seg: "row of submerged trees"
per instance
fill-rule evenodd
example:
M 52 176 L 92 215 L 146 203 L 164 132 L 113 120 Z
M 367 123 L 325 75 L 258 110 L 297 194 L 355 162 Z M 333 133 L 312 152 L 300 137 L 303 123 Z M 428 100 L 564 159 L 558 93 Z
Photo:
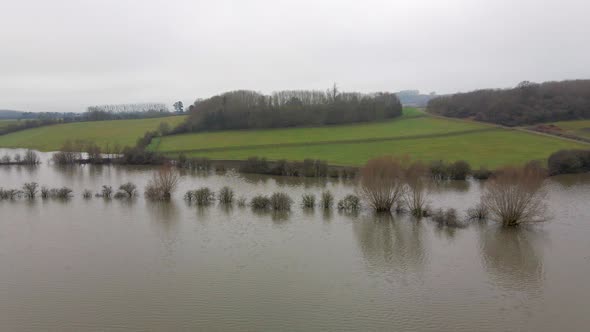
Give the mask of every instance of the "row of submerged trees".
M 454 223 L 457 213 L 453 210 L 441 211 L 431 211 L 428 207 L 428 197 L 432 179 L 427 166 L 420 162 L 410 162 L 406 159 L 398 159 L 391 157 L 381 157 L 369 161 L 360 171 L 360 191 L 373 210 L 380 212 L 388 212 L 394 209 L 406 208 L 413 215 L 417 217 L 431 216 L 436 220 L 449 224 Z M 513 226 L 529 222 L 546 221 L 546 208 L 545 199 L 547 194 L 544 188 L 544 181 L 547 175 L 545 170 L 536 163 L 532 162 L 522 167 L 507 167 L 497 170 L 494 174 L 484 185 L 480 203 L 476 206 L 468 210 L 468 219 L 494 219 L 506 226 Z
M 36 165 L 40 163 L 40 159 L 37 153 L 32 150 L 28 150 L 22 155 L 18 153 L 12 156 L 8 155 L 4 155 L 0 160 L 0 165 Z
M 408 159 L 398 159 L 391 157 L 381 157 L 369 161 L 360 171 L 360 177 L 356 195 L 348 195 L 336 203 L 338 210 L 353 212 L 360 210 L 362 201 L 366 202 L 368 208 L 376 212 L 389 213 L 393 211 L 409 213 L 417 218 L 430 217 L 437 222 L 451 226 L 461 225 L 454 209 L 432 211 L 428 205 L 430 192 L 434 181 L 427 166 L 420 162 L 412 162 Z M 469 219 L 494 219 L 506 226 L 515 226 L 523 223 L 542 221 L 546 219 L 546 211 L 544 182 L 547 172 L 536 163 L 530 163 L 522 167 L 508 167 L 500 169 L 484 184 L 480 203 L 466 211 Z M 180 181 L 180 174 L 172 166 L 165 166 L 156 171 L 145 189 L 144 196 L 151 200 L 170 200 Z M 217 200 L 220 204 L 244 206 L 248 204 L 244 197 L 238 197 L 230 187 L 224 187 L 217 194 L 208 188 L 204 187 L 194 190 L 188 190 L 183 197 L 189 202 L 200 206 L 209 205 Z M 249 204 L 253 209 L 284 211 L 290 210 L 294 200 L 286 193 L 278 192 L 271 195 L 257 195 L 250 200 Z M 306 193 L 301 198 L 301 206 L 305 208 L 314 208 L 331 209 L 336 202 L 331 192 L 325 190 L 318 201 L 313 194 Z M 105 186 L 95 196 L 106 198 L 131 198 L 137 196 L 137 187 L 131 183 L 125 183 L 115 192 L 111 186 Z M 34 199 L 39 191 L 39 186 L 35 183 L 27 183 L 19 190 L 8 190 L 0 189 L 0 199 L 13 199 L 21 196 Z M 65 188 L 50 189 L 40 188 L 42 198 L 68 198 L 72 193 L 71 189 Z M 86 190 L 82 193 L 84 198 L 91 198 L 93 192 Z
M 395 94 L 387 92 L 368 94 L 341 92 L 335 87 L 327 91 L 302 90 L 284 91 L 279 91 L 267 96 L 254 91 L 244 90 L 227 92 L 204 100 L 198 100 L 188 108 L 189 115 L 186 121 L 175 129 L 174 133 L 230 129 L 250 129 L 339 124 L 382 120 L 402 116 L 402 105 Z

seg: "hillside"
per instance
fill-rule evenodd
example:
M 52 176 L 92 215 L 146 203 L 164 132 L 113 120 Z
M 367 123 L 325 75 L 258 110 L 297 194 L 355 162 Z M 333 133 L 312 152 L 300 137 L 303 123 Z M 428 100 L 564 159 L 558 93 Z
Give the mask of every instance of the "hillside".
M 173 126 L 177 125 L 185 119 L 185 116 L 174 116 L 170 117 L 133 120 L 123 120 L 80 122 L 47 126 L 16 132 L 0 136 L 0 147 L 29 148 L 44 151 L 54 151 L 59 149 L 67 139 L 92 141 L 103 147 L 107 144 L 113 145 L 118 144 L 121 146 L 130 146 L 135 145 L 137 139 L 143 136 L 145 132 L 158 129 L 157 128 L 161 122 L 166 122 Z
M 322 127 L 260 130 L 241 130 L 188 134 L 169 136 L 154 141 L 150 148 L 174 157 L 182 153 L 189 156 L 236 160 L 245 159 L 251 156 L 258 156 L 273 159 L 301 160 L 307 158 L 322 159 L 334 164 L 349 165 L 361 165 L 370 158 L 386 154 L 407 155 L 426 161 L 439 160 L 453 160 L 465 159 L 475 166 L 496 167 L 508 164 L 520 164 L 535 159 L 546 159 L 551 153 L 561 149 L 574 148 L 588 148 L 584 145 L 560 139 L 497 127 L 480 123 L 430 117 L 414 109 L 405 108 L 403 118 L 376 123 L 369 123 L 339 126 L 326 126 Z

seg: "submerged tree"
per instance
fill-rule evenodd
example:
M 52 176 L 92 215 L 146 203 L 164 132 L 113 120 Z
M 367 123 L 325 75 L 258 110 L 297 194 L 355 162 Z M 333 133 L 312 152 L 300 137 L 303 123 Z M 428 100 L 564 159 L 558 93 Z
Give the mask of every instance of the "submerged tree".
M 546 177 L 546 171 L 534 164 L 530 164 L 524 167 L 507 167 L 498 171 L 496 176 L 487 182 L 482 197 L 482 202 L 485 206 L 493 218 L 500 222 L 505 226 L 516 226 L 523 223 L 543 221 L 546 220 L 546 207 L 545 200 L 547 193 L 544 187 L 544 180 Z
M 394 204 L 398 202 L 402 197 L 405 189 L 404 176 L 404 169 L 403 162 L 390 156 L 372 159 L 368 161 L 364 167 L 360 171 L 360 191 L 373 209 L 380 212 L 387 212 L 391 210 Z
M 180 179 L 178 172 L 174 170 L 171 166 L 167 165 L 159 169 L 157 173 L 155 173 L 150 181 L 147 186 L 145 193 L 148 198 L 152 199 L 165 200 L 169 200 L 173 192 L 175 191 Z
M 403 193 L 403 199 L 406 206 L 412 215 L 419 217 L 425 216 L 427 212 L 426 206 L 428 202 L 428 194 L 431 178 L 429 168 L 421 162 L 414 162 L 405 170 L 405 179 L 407 186 Z

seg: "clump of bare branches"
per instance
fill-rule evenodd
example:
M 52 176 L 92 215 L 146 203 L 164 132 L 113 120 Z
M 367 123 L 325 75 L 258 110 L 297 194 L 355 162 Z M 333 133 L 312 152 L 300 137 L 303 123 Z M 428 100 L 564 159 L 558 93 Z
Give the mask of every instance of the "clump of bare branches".
M 303 208 L 311 209 L 315 208 L 316 202 L 316 196 L 313 194 L 303 194 L 302 197 L 302 202 L 301 204 Z
M 34 199 L 36 196 L 38 192 L 38 183 L 34 182 L 28 182 L 30 183 L 25 183 L 22 188 L 22 190 L 25 196 L 30 199 Z
M 328 210 L 331 209 L 334 203 L 334 196 L 328 189 L 321 194 L 320 207 L 324 209 L 324 210 Z
M 235 195 L 233 190 L 229 187 L 225 186 L 226 187 L 221 188 L 218 194 L 218 199 L 220 204 L 230 205 L 233 203 Z
M 270 200 L 270 204 L 272 209 L 276 211 L 287 211 L 291 210 L 292 200 L 288 194 L 280 192 L 278 192 L 271 195 Z
M 389 212 L 394 204 L 398 202 L 403 196 L 405 188 L 404 173 L 404 166 L 402 161 L 389 156 L 372 159 L 368 161 L 365 166 L 360 169 L 360 191 L 369 204 L 375 211 L 382 212 Z
M 145 192 L 146 197 L 157 200 L 169 200 L 173 192 L 175 191 L 180 179 L 178 172 L 168 165 L 166 165 L 159 169 L 157 173 L 155 173 L 150 181 L 147 186 Z
M 102 188 L 101 194 L 99 194 L 97 195 L 106 199 L 110 199 L 111 198 L 113 193 L 113 189 L 112 187 L 107 185 L 103 185 Z
M 119 187 L 119 192 L 123 194 L 122 197 L 131 198 L 135 196 L 137 192 L 137 188 L 136 185 L 130 182 L 127 182 Z
M 82 196 L 84 199 L 88 199 L 92 198 L 92 191 L 87 189 L 86 188 L 83 192 Z
M 489 212 L 492 218 L 500 222 L 505 226 L 516 226 L 523 223 L 543 221 L 546 220 L 546 207 L 545 200 L 547 193 L 544 187 L 544 181 L 547 172 L 536 164 L 530 164 L 523 167 L 507 167 L 499 170 L 493 178 L 486 183 L 482 197 L 482 202 Z
M 405 171 L 405 177 L 406 187 L 402 194 L 404 203 L 412 215 L 416 217 L 422 217 L 428 214 L 427 208 L 429 189 L 430 191 L 430 182 L 432 178 L 430 175 L 430 171 L 427 166 L 420 162 L 413 162 Z
M 343 212 L 347 212 L 351 213 L 358 212 L 361 206 L 359 197 L 355 195 L 349 194 L 338 202 L 337 207 L 339 211 Z
M 480 221 L 485 220 L 488 218 L 489 214 L 488 207 L 487 209 L 486 205 L 480 202 L 480 203 L 473 207 L 468 209 L 467 212 L 467 216 L 469 220 L 473 220 Z

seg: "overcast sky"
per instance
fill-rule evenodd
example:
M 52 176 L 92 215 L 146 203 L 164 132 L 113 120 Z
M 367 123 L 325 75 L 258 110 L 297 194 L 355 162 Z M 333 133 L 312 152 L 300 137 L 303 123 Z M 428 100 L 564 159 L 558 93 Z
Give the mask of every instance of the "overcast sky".
M 283 89 L 326 89 L 335 81 L 344 90 L 365 92 L 416 89 L 426 92 L 448 93 L 490 87 L 510 87 L 523 80 L 540 81 L 590 77 L 590 0 L 359 0 L 355 1 L 333 0 L 244 0 L 228 1 L 216 0 L 168 1 L 152 0 L 130 1 L 122 0 L 0 0 L 0 108 L 36 111 L 84 111 L 88 105 L 112 103 L 193 101 L 196 97 L 206 97 L 229 90 L 250 89 L 266 93 Z

